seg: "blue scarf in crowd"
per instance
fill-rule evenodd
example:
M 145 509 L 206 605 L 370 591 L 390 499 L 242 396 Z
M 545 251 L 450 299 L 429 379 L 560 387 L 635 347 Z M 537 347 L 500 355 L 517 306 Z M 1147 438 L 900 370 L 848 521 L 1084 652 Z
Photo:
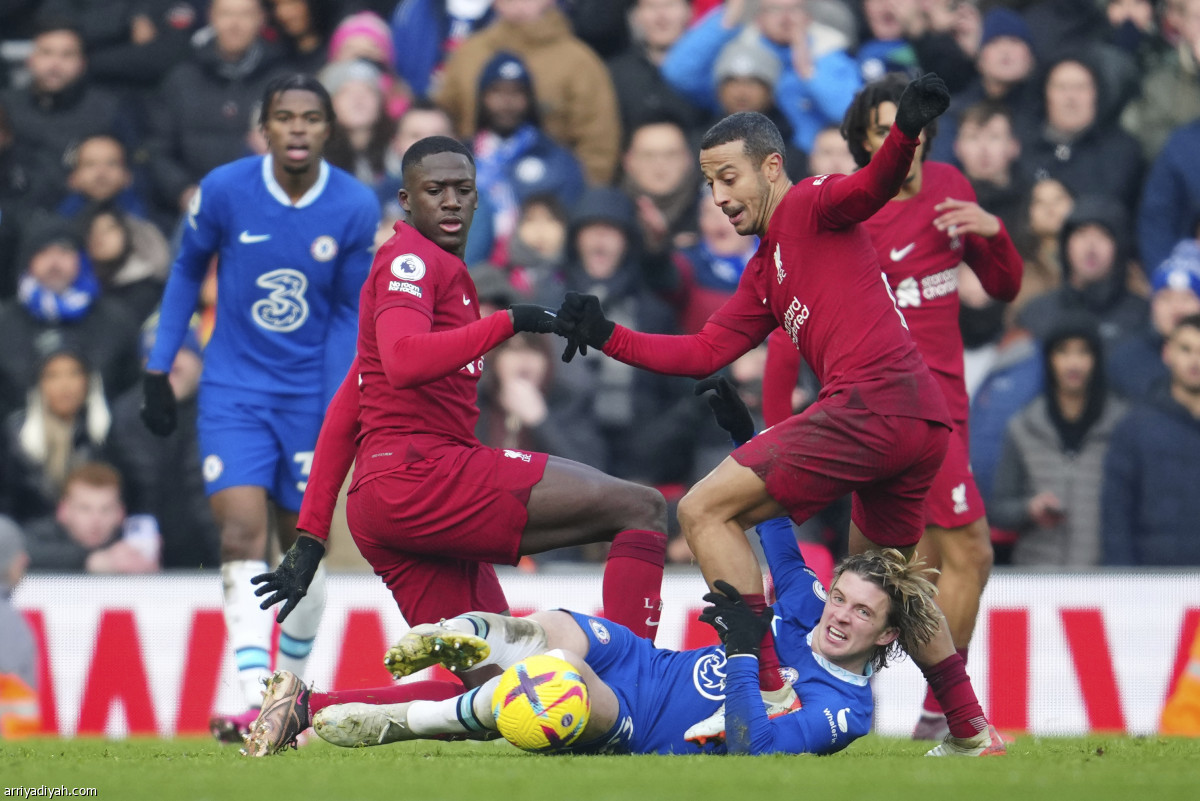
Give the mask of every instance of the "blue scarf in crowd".
M 19 300 L 34 318 L 42 322 L 49 323 L 72 322 L 85 316 L 100 292 L 101 287 L 94 274 L 89 260 L 81 254 L 79 273 L 72 285 L 60 293 L 55 293 L 39 284 L 29 273 L 24 274 L 20 280 L 18 291 Z
M 493 207 L 496 235 L 506 241 L 515 229 L 520 212 L 519 203 L 510 181 L 510 172 L 513 166 L 537 141 L 538 129 L 530 123 L 520 127 L 507 139 L 488 131 L 480 131 L 475 141 L 476 183 L 480 194 L 486 194 Z

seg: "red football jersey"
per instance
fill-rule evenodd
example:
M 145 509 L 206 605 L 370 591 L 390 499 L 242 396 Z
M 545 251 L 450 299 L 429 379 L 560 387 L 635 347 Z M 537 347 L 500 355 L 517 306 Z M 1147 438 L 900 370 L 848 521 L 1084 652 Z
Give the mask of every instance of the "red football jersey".
M 863 223 L 900 309 L 906 318 L 911 335 L 945 395 L 955 426 L 965 431 L 969 402 L 963 375 L 963 344 L 959 324 L 958 265 L 965 261 L 979 276 L 988 293 L 1001 300 L 1012 300 L 1019 288 L 1024 265 L 1002 223 L 1000 232 L 991 239 L 972 234 L 951 236 L 948 231 L 939 231 L 932 222 L 941 214 L 934 207 L 948 198 L 975 202 L 975 193 L 967 180 L 954 166 L 928 161 L 923 165 L 921 190 L 912 198 L 891 201 Z
M 423 436 L 465 444 L 479 444 L 473 431 L 479 414 L 477 403 L 477 384 L 484 365 L 480 356 L 450 374 L 421 385 L 402 389 L 393 388 L 385 375 L 376 334 L 376 323 L 383 312 L 399 306 L 420 312 L 432 320 L 432 333 L 460 328 L 480 319 L 476 289 L 463 261 L 438 247 L 402 220 L 393 227 L 397 233 L 378 250 L 361 294 L 358 344 L 359 430 L 355 480 L 380 472 L 405 461 L 406 443 L 411 436 Z

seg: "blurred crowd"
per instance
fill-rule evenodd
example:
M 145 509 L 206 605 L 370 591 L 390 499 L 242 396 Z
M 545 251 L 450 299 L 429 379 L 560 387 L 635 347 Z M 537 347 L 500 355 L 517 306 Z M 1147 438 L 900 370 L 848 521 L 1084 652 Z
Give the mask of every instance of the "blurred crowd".
M 0 508 L 21 529 L 31 569 L 126 573 L 215 565 L 218 535 L 204 498 L 195 434 L 195 398 L 216 298 L 212 280 L 170 377 L 182 424 L 165 440 L 150 436 L 138 418 L 140 368 L 154 337 L 155 313 L 177 244 L 180 219 L 207 171 L 266 148 L 257 124 L 262 88 L 281 71 L 312 73 L 330 90 L 338 120 L 325 156 L 378 193 L 381 243 L 399 218 L 400 158 L 413 141 L 436 133 L 457 136 L 475 153 L 480 202 L 466 254 L 485 312 L 525 300 L 555 306 L 568 289 L 599 295 L 608 318 L 651 333 L 692 332 L 731 294 L 757 242 L 739 237 L 705 195 L 695 147 L 706 126 L 734 111 L 759 111 L 774 119 L 788 144 L 787 168 L 793 179 L 855 169 L 840 129 L 843 113 L 859 87 L 888 73 L 938 72 L 954 94 L 927 157 L 959 166 L 984 208 L 1002 219 L 1025 257 L 1024 287 L 1011 305 L 990 300 L 965 266 L 958 275 L 971 412 L 972 462 L 988 507 L 999 562 L 1027 566 L 1200 565 L 1200 153 L 1200 0 L 1057 0 L 997 2 L 962 0 L 103 0 L 8 0 L 0 8 Z M 485 444 L 545 451 L 658 487 L 675 500 L 730 448 L 687 380 L 658 376 L 601 357 L 560 362 L 552 338 L 519 335 L 492 352 L 480 387 L 478 435 Z M 836 506 L 802 528 L 800 535 L 840 553 L 849 511 Z M 755 350 L 730 367 L 730 377 L 757 411 L 765 353 Z M 805 372 L 792 397 L 797 412 L 817 396 L 812 375 Z M 676 538 L 670 558 L 688 562 L 687 546 Z

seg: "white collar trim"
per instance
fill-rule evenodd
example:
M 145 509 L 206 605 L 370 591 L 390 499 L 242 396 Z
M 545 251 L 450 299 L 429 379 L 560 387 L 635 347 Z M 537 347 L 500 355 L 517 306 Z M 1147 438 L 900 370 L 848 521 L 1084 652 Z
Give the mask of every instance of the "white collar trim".
M 832 663 L 816 651 L 812 650 L 813 657 L 817 663 L 836 679 L 859 686 L 867 686 L 870 678 L 874 671 L 873 667 L 869 662 L 865 667 L 865 674 L 856 674 Z M 810 631 L 806 636 L 806 640 L 811 649 L 814 632 Z
M 262 159 L 262 176 L 265 186 L 273 197 L 284 206 L 299 208 L 304 208 L 312 204 L 320 197 L 328 182 L 330 172 L 328 164 L 324 159 L 320 160 L 318 177 L 313 186 L 294 204 L 275 178 L 273 171 L 273 156 L 268 153 Z

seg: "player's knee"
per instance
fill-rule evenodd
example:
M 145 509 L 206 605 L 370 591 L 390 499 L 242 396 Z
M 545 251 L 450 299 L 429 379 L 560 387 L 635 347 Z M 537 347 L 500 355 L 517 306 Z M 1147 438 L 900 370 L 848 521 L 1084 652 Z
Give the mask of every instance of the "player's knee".
M 221 528 L 220 541 L 221 560 L 225 562 L 243 560 L 256 560 L 265 558 L 266 532 L 255 526 L 249 525 L 236 521 L 226 521 Z
M 616 524 L 622 529 L 634 528 L 665 533 L 667 526 L 667 506 L 664 496 L 656 489 L 642 485 L 629 483 L 626 495 L 626 503 L 622 505 L 620 517 Z
M 693 531 L 712 515 L 705 495 L 693 488 L 680 501 L 677 508 L 677 519 L 684 534 L 690 538 Z

